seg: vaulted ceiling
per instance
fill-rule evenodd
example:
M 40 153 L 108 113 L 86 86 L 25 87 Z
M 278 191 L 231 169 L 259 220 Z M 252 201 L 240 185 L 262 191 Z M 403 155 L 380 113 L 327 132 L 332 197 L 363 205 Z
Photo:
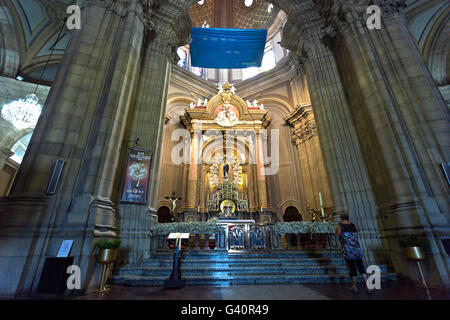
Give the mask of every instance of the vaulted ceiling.
M 19 59 L 18 73 L 31 81 L 39 79 L 43 66 L 48 60 L 52 47 L 54 47 L 52 57 L 43 76 L 44 81 L 51 82 L 55 75 L 67 45 L 71 34 L 64 28 L 57 42 L 57 35 L 63 24 L 61 16 L 65 12 L 68 5 L 75 3 L 75 0 L 0 0 L 0 14 L 1 20 L 9 20 L 13 27 L 12 30 L 6 26 L 6 22 L 3 21 L 1 32 L 7 32 L 14 34 L 10 36 L 15 39 L 17 43 Z
M 204 22 L 214 28 L 229 28 L 252 29 L 268 29 L 272 24 L 279 11 L 278 8 L 268 9 L 270 3 L 263 0 L 254 0 L 252 4 L 248 7 L 245 5 L 243 0 L 205 0 L 202 5 L 196 3 L 190 7 L 190 14 L 193 27 L 201 27 Z
M 70 37 L 70 33 L 64 30 L 59 41 L 55 45 L 57 35 L 62 25 L 61 15 L 67 6 L 77 1 L 74 0 L 0 0 L 0 47 L 6 48 L 9 56 L 2 59 L 9 59 L 9 64 L 18 64 L 9 68 L 17 71 L 29 81 L 35 81 L 39 78 L 43 67 L 47 61 L 53 44 L 55 43 L 53 55 L 42 79 L 52 82 Z M 449 6 L 449 2 L 445 0 L 407 0 L 406 15 L 410 31 L 437 81 L 446 81 L 446 61 L 448 56 Z M 243 0 L 205 0 L 203 5 L 194 4 L 190 10 L 193 27 L 200 27 L 205 21 L 211 27 L 236 28 L 267 28 L 273 24 L 279 11 L 276 7 L 269 13 L 268 8 L 268 2 L 261 0 L 254 0 L 250 7 L 246 7 Z M 3 70 L 3 75 L 14 77 L 16 76 Z

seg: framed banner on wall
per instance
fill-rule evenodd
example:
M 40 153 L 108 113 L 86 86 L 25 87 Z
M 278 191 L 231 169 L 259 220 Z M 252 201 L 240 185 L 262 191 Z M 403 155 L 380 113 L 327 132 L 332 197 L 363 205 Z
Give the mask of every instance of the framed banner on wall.
M 130 148 L 126 169 L 123 191 L 120 202 L 143 204 L 147 204 L 147 198 L 151 160 L 151 151 L 137 148 Z

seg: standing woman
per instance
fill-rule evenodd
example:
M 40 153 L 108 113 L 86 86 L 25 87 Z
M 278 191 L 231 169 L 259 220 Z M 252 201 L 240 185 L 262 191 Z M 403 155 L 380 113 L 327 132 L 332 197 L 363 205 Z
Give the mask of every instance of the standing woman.
M 348 214 L 341 214 L 341 221 L 338 225 L 335 232 L 335 236 L 339 238 L 342 246 L 344 258 L 348 266 L 350 272 L 350 276 L 352 280 L 352 285 L 350 290 L 356 293 L 358 292 L 356 283 L 358 272 L 362 275 L 365 281 L 367 287 L 367 276 L 364 268 L 362 259 L 363 257 L 363 252 L 361 247 L 358 241 L 358 233 L 355 225 L 349 221 L 349 217 Z M 370 293 L 373 291 L 367 288 L 367 292 Z

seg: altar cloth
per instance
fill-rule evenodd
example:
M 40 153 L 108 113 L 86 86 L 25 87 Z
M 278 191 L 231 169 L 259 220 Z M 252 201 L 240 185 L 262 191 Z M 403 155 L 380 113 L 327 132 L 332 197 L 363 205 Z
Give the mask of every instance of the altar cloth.
M 227 219 L 222 219 L 224 220 L 219 220 L 219 223 L 229 223 L 231 224 L 242 223 L 255 224 L 255 220 L 243 220 Z
M 267 35 L 267 29 L 235 29 L 213 28 L 191 28 L 191 42 L 190 46 L 191 60 L 191 65 L 195 67 L 226 69 L 235 69 L 261 66 Z

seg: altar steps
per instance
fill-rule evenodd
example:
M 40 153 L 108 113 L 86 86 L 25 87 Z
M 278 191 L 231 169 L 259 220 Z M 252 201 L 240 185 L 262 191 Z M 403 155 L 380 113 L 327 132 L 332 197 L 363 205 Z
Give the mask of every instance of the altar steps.
M 290 284 L 313 283 L 336 283 L 349 282 L 348 271 L 345 262 L 342 258 L 340 251 L 335 250 L 311 251 L 303 251 L 256 252 L 232 254 L 214 251 L 207 252 L 197 251 L 184 252 L 181 256 L 181 277 L 186 280 L 186 285 L 199 285 L 226 286 L 242 284 Z M 110 279 L 110 283 L 132 286 L 161 286 L 171 273 L 173 253 L 161 253 L 144 262 L 139 266 L 122 266 L 117 268 Z M 395 274 L 388 272 L 386 267 L 381 266 L 382 274 L 382 281 L 395 280 Z

